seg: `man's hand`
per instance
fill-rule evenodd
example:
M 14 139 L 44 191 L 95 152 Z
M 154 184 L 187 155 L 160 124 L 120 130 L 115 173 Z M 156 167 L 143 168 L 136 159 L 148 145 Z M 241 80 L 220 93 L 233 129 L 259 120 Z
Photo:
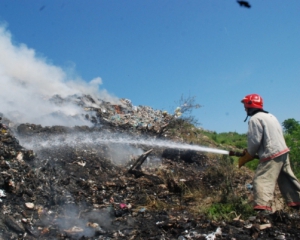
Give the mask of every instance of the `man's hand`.
M 249 154 L 246 148 L 244 151 L 244 155 L 241 157 L 240 157 L 238 161 L 239 167 L 240 168 L 246 164 L 248 162 L 254 159 L 254 157 Z

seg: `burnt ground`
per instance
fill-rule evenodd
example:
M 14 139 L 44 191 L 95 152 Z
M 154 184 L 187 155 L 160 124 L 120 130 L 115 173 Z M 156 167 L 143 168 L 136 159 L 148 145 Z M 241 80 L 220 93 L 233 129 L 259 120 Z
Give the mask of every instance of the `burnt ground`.
M 142 138 L 151 141 L 156 138 L 154 134 L 147 135 L 112 126 L 67 128 L 58 126 L 47 127 L 31 124 L 12 125 L 8 123 L 0 126 L 0 197 L 1 201 L 0 232 L 0 239 L 147 239 L 291 239 L 300 239 L 300 220 L 297 214 L 285 211 L 278 204 L 276 211 L 268 220 L 252 218 L 240 219 L 238 210 L 234 213 L 237 217 L 233 220 L 214 221 L 197 210 L 199 204 L 203 207 L 208 206 L 224 192 L 224 183 L 228 180 L 228 176 L 220 174 L 217 168 L 221 159 L 217 156 L 207 156 L 198 152 L 153 147 L 136 143 L 130 145 L 123 142 L 111 142 L 107 136 L 119 136 L 120 132 L 138 140 Z M 251 192 L 244 187 L 251 182 L 252 176 L 250 171 L 233 169 L 230 177 L 230 186 L 238 196 L 246 196 L 251 202 Z M 142 167 L 129 171 L 140 155 L 152 149 Z M 198 195 L 187 194 L 198 188 Z M 98 141 L 100 136 L 107 141 Z

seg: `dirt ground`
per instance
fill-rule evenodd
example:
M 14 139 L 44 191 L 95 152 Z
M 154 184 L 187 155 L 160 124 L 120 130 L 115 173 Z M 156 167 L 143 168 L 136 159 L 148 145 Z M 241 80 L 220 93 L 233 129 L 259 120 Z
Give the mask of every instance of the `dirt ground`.
M 83 127 L 68 128 L 57 126 L 47 127 L 31 124 L 11 125 L 7 122 L 0 126 L 0 205 L 1 209 L 0 224 L 0 239 L 116 239 L 182 239 L 300 239 L 300 219 L 298 213 L 288 212 L 283 209 L 283 203 L 279 194 L 274 205 L 276 212 L 267 219 L 259 218 L 240 219 L 236 211 L 236 219 L 229 221 L 214 221 L 196 212 L 198 202 L 208 205 L 215 200 L 206 196 L 211 191 L 218 192 L 223 185 L 224 177 L 208 171 L 221 159 L 209 157 L 202 153 L 146 146 L 147 144 L 129 144 L 125 142 L 112 142 L 108 136 L 120 137 L 120 132 L 132 138 L 153 141 L 154 134 L 146 135 L 107 125 L 95 128 Z M 252 173 L 244 169 L 242 174 L 231 182 L 232 186 L 239 194 L 248 196 L 251 202 L 251 190 L 246 189 L 245 184 L 251 185 Z M 206 190 L 199 194 L 199 199 L 183 196 L 183 190 L 196 187 Z M 141 167 L 133 168 L 136 160 L 150 150 Z

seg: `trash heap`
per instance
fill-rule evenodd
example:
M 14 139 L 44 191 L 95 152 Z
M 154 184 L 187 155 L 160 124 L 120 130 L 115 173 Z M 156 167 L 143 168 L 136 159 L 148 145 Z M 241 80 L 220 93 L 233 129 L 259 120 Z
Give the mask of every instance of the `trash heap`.
M 191 225 L 186 220 L 188 213 L 174 217 L 163 211 L 154 212 L 152 204 L 159 200 L 167 203 L 180 202 L 178 193 L 180 181 L 166 181 L 152 173 L 159 167 L 164 171 L 169 171 L 161 166 L 150 167 L 146 165 L 143 176 L 137 177 L 127 172 L 130 167 L 113 165 L 108 152 L 109 146 L 104 144 L 95 146 L 83 144 L 76 146 L 59 145 L 39 147 L 35 152 L 23 148 L 8 125 L 13 125 L 7 120 L 7 125 L 1 124 L 1 133 L 0 194 L 2 214 L 0 218 L 0 239 L 152 239 L 156 239 L 169 235 L 167 231 L 173 231 L 181 225 L 176 234 L 180 232 L 183 225 L 188 230 Z M 20 124 L 14 130 L 21 142 L 33 143 L 38 146 L 44 141 L 56 141 L 58 137 L 63 142 L 67 135 L 80 133 L 89 134 L 97 130 L 93 128 L 83 127 L 68 128 L 60 126 L 44 127 L 33 124 Z M 194 185 L 200 176 L 195 170 L 195 166 L 203 161 L 203 157 L 194 153 L 193 159 L 195 164 L 192 168 L 195 175 L 186 179 L 187 184 Z M 107 131 L 112 133 L 114 129 L 98 129 L 100 135 Z M 159 149 L 152 154 L 157 157 L 163 152 Z M 185 168 L 186 176 L 190 169 Z M 7 137 L 14 141 L 6 141 Z
M 132 128 L 130 129 L 146 132 L 159 133 L 161 129 L 165 126 L 176 116 L 181 116 L 180 109 L 181 108 L 177 108 L 173 115 L 169 114 L 167 111 L 157 110 L 147 106 L 134 106 L 129 99 L 122 98 L 116 103 L 112 103 L 104 101 L 100 99 L 96 99 L 89 95 L 73 95 L 66 98 L 63 98 L 58 95 L 55 95 L 49 100 L 53 103 L 61 106 L 70 103 L 75 104 L 83 108 L 86 113 L 85 118 L 94 123 L 95 124 L 100 124 L 104 125 L 107 124 L 115 126 L 122 128 Z
M 108 123 L 121 127 L 132 128 L 146 132 L 151 132 L 158 133 L 162 127 L 169 123 L 172 117 L 172 116 L 165 111 L 159 110 L 154 110 L 153 108 L 146 106 L 133 106 L 130 100 L 126 99 L 120 99 L 120 104 L 118 105 L 111 104 L 107 102 L 103 102 L 97 110 L 97 114 L 98 118 Z
M 9 130 L 8 126 L 1 122 L 2 118 L 1 116 L 0 119 L 0 160 L 2 161 L 5 159 L 11 159 L 15 158 L 20 159 L 22 158 L 29 159 L 33 158 L 33 153 L 31 150 L 27 150 L 23 148 L 19 145 L 19 141 L 12 135 L 10 130 Z
M 5 239 L 45 240 L 52 239 L 85 240 L 106 239 L 166 239 L 171 240 L 182 239 L 300 239 L 300 219 L 280 212 L 273 216 L 272 224 L 262 219 L 251 218 L 243 220 L 238 217 L 230 222 L 222 221 L 218 222 L 207 219 L 204 215 L 197 214 L 197 207 L 192 197 L 183 197 L 183 191 L 198 187 L 208 192 L 221 190 L 225 179 L 220 176 L 213 176 L 205 170 L 218 163 L 219 159 L 210 159 L 203 154 L 192 151 L 181 152 L 177 150 L 158 148 L 151 149 L 140 145 L 129 146 L 125 144 L 125 148 L 132 148 L 149 154 L 144 162 L 136 170 L 132 167 L 143 154 L 128 157 L 128 161 L 115 165 L 115 153 L 123 154 L 121 146 L 106 143 L 92 144 L 82 141 L 82 136 L 90 136 L 110 134 L 118 134 L 120 130 L 119 125 L 123 126 L 122 133 L 130 134 L 137 137 L 141 136 L 135 131 L 134 120 L 143 111 L 148 112 L 138 120 L 148 124 L 153 121 L 159 127 L 165 123 L 164 114 L 142 106 L 139 111 L 131 110 L 135 107 L 129 105 L 118 110 L 108 103 L 96 104 L 95 100 L 93 112 L 98 113 L 96 120 L 102 123 L 92 127 L 82 126 L 73 127 L 53 126 L 45 127 L 30 123 L 14 124 L 4 117 L 0 124 L 0 240 Z M 251 181 L 251 176 L 239 174 L 237 179 L 233 181 L 231 187 L 247 194 L 249 190 L 245 188 L 245 182 Z M 203 206 L 211 204 L 213 199 L 202 196 Z M 91 103 L 91 99 L 79 101 L 84 109 Z M 125 114 L 129 114 L 127 125 L 121 125 Z M 122 120 L 110 119 L 117 114 L 123 116 Z M 149 159 L 159 159 L 158 164 L 153 164 Z M 102 124 L 103 117 L 108 119 L 107 124 Z M 74 144 L 68 144 L 68 139 L 72 139 Z M 156 115 L 159 119 L 154 121 Z M 124 109 L 129 109 L 127 113 Z

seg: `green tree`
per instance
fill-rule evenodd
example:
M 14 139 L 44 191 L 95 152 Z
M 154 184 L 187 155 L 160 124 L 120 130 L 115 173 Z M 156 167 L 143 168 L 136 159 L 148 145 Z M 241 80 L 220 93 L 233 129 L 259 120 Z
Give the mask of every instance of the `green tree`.
M 288 134 L 291 134 L 298 129 L 300 124 L 299 125 L 299 121 L 297 121 L 293 118 L 291 118 L 286 120 L 282 123 L 283 129 L 284 127 L 284 132 Z
M 290 149 L 290 159 L 293 170 L 298 179 L 299 177 L 300 179 L 300 126 L 299 122 L 294 119 L 286 119 L 282 124 L 284 128 L 285 136 L 285 140 L 287 145 Z

